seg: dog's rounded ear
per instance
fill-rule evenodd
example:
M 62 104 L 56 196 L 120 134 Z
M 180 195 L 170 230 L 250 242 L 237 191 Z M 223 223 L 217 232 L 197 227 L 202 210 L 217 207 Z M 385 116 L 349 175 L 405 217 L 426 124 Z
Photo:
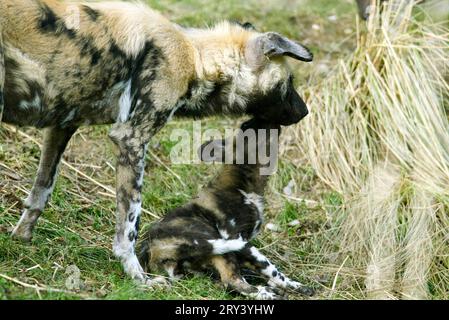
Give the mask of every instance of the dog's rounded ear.
M 256 29 L 253 24 L 249 22 L 245 22 L 243 23 L 239 21 L 235 20 L 230 20 L 231 23 L 234 23 L 238 25 L 244 29 L 254 31 L 256 31 Z
M 258 66 L 262 65 L 267 58 L 269 59 L 281 56 L 287 56 L 302 61 L 309 62 L 313 60 L 313 55 L 309 49 L 303 45 L 293 41 L 275 32 L 269 32 L 258 36 L 250 40 L 247 45 L 245 54 L 249 65 Z
M 241 27 L 247 30 L 257 31 L 256 30 L 256 29 L 253 24 L 249 22 L 246 22 L 244 23 L 240 26 L 243 26 Z
M 213 162 L 224 162 L 225 158 L 225 154 L 226 140 L 224 139 L 220 139 L 216 140 L 212 140 L 205 143 L 200 147 L 198 151 L 198 155 L 201 161 L 208 163 Z

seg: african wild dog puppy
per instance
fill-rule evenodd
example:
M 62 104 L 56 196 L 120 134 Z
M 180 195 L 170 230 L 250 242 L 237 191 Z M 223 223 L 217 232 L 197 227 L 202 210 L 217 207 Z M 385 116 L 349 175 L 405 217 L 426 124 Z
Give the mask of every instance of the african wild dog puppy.
M 213 153 L 212 158 L 216 160 L 225 158 L 224 152 L 232 152 L 232 163 L 224 165 L 218 174 L 199 194 L 195 199 L 183 206 L 170 211 L 162 220 L 151 225 L 139 246 L 139 258 L 146 271 L 164 269 L 172 280 L 190 269 L 196 271 L 210 267 L 219 273 L 222 282 L 235 291 L 256 299 L 271 299 L 278 298 L 274 290 L 292 289 L 308 295 L 312 294 L 312 290 L 285 276 L 263 255 L 250 243 L 258 234 L 263 223 L 263 214 L 264 206 L 263 193 L 269 177 L 260 170 L 269 163 L 263 163 L 257 155 L 259 151 L 273 159 L 279 150 L 273 148 L 277 143 L 280 126 L 256 118 L 244 123 L 236 136 L 232 138 L 232 148 L 226 147 L 225 140 L 214 141 L 204 145 L 202 155 Z M 259 276 L 268 279 L 268 286 L 253 286 L 247 283 L 241 275 L 241 268 L 250 268 Z M 244 155 L 239 161 L 238 152 Z
M 294 89 L 291 75 L 285 57 L 308 61 L 312 61 L 312 55 L 306 48 L 275 33 L 262 33 L 234 24 L 224 22 L 211 29 L 186 29 L 172 23 L 143 4 L 124 2 L 101 2 L 83 3 L 48 0 L 0 0 L 0 84 L 2 121 L 19 126 L 32 126 L 46 129 L 40 163 L 34 185 L 24 204 L 25 208 L 13 234 L 16 238 L 31 241 L 33 229 L 51 195 L 56 180 L 57 168 L 68 141 L 81 125 L 113 124 L 109 135 L 117 149 L 116 182 L 117 208 L 117 225 L 113 248 L 115 255 L 120 258 L 127 274 L 150 285 L 155 282 L 146 278 L 135 254 L 134 247 L 138 234 L 141 205 L 141 194 L 147 145 L 152 136 L 162 128 L 176 112 L 180 116 L 201 117 L 216 114 L 253 114 L 260 118 L 273 119 L 282 124 L 296 123 L 307 114 L 307 107 Z

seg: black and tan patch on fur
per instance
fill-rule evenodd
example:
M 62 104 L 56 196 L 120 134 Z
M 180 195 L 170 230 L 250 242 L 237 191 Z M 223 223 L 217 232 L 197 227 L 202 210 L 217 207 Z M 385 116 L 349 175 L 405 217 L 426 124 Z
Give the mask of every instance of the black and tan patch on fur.
M 96 10 L 88 6 L 84 5 L 82 7 L 83 10 L 90 19 L 94 22 L 96 22 L 99 17 L 100 17 L 100 13 Z
M 61 20 L 51 8 L 46 4 L 41 2 L 39 5 L 40 7 L 41 15 L 38 21 L 38 27 L 42 32 L 49 33 L 53 33 L 59 36 L 63 34 L 67 36 L 72 39 L 76 37 L 76 33 L 73 29 L 68 29 L 63 20 Z

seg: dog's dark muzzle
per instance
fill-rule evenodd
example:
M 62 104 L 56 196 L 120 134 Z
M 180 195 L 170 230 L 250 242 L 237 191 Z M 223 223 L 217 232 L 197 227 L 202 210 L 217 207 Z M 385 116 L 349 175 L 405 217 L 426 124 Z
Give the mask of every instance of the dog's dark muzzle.
M 286 94 L 281 94 L 281 90 L 276 90 L 274 94 L 263 96 L 258 99 L 251 104 L 248 109 L 248 113 L 259 119 L 272 123 L 275 123 L 280 125 L 287 126 L 298 123 L 300 121 L 309 113 L 308 109 L 305 103 L 294 88 L 292 84 L 291 86 Z
M 299 122 L 308 115 L 308 110 L 307 106 L 303 100 L 295 90 L 290 90 L 288 95 L 284 101 L 279 102 L 273 106 L 273 113 L 267 114 L 268 116 L 265 120 L 285 126 L 293 125 Z
M 283 112 L 279 123 L 285 126 L 292 125 L 297 123 L 307 116 L 309 112 L 307 106 L 303 100 L 295 90 L 291 90 L 288 98 L 283 108 L 285 108 L 284 112 Z

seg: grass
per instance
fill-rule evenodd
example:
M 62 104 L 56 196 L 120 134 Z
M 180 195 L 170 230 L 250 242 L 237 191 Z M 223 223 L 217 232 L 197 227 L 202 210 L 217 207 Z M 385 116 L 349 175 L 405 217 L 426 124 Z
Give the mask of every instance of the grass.
M 189 278 L 178 283 L 170 290 L 148 290 L 138 286 L 124 276 L 119 262 L 115 260 L 110 249 L 115 227 L 114 202 L 103 189 L 88 181 L 66 166 L 62 166 L 60 176 L 50 204 L 39 222 L 31 245 L 22 244 L 11 239 L 9 234 L 20 215 L 22 199 L 31 186 L 33 176 L 37 166 L 39 150 L 35 143 L 23 138 L 10 127 L 4 126 L 0 138 L 5 141 L 2 164 L 9 169 L 2 170 L 0 218 L 0 273 L 17 280 L 44 288 L 54 288 L 66 290 L 66 282 L 70 274 L 66 274 L 67 267 L 74 265 L 79 267 L 84 285 L 79 292 L 68 294 L 28 288 L 0 277 L 0 294 L 3 299 L 82 299 L 86 298 L 99 299 L 240 299 L 206 276 Z M 264 232 L 258 240 L 258 246 L 266 252 L 277 252 L 271 258 L 293 277 L 316 286 L 312 273 L 308 274 L 305 268 L 308 240 L 320 227 L 319 222 L 308 211 L 309 207 L 302 202 L 290 201 L 273 192 L 269 192 L 270 203 L 267 220 L 280 225 L 282 229 L 281 233 Z M 203 165 L 170 165 L 171 170 L 184 181 L 183 187 L 173 174 L 167 174 L 166 168 L 148 158 L 143 195 L 144 209 L 161 216 L 169 210 L 189 200 L 218 170 L 217 166 Z M 114 173 L 107 163 L 114 163 L 111 145 L 106 138 L 107 128 L 83 128 L 72 140 L 64 158 L 73 166 L 105 186 L 113 188 Z M 162 131 L 154 141 L 152 150 L 164 164 L 169 165 L 170 144 L 167 138 L 172 128 L 190 124 L 174 122 Z M 288 161 L 281 163 L 279 180 L 274 178 L 272 183 L 284 186 L 288 183 L 293 167 Z M 148 214 L 143 214 L 143 229 L 155 219 Z M 26 133 L 40 141 L 41 133 L 29 128 Z M 297 227 L 288 227 L 288 222 L 299 218 L 303 223 Z M 312 210 L 321 219 L 324 211 L 317 204 Z M 298 244 L 293 252 L 290 246 L 292 241 Z M 216 126 L 220 125 L 220 120 L 214 120 Z M 231 125 L 235 120 L 229 120 L 227 125 Z
M 64 156 L 67 165 L 61 166 L 61 174 L 51 201 L 38 225 L 31 245 L 25 245 L 12 240 L 9 233 L 19 218 L 22 200 L 30 188 L 37 168 L 42 133 L 30 128 L 18 130 L 3 125 L 0 129 L 0 299 L 242 299 L 225 290 L 208 276 L 194 276 L 175 283 L 171 290 L 150 290 L 136 285 L 124 275 L 119 262 L 112 256 L 111 245 L 115 226 L 114 201 L 109 190 L 114 188 L 114 160 L 112 146 L 107 137 L 108 127 L 88 127 L 80 129 L 72 140 Z M 257 240 L 258 245 L 285 273 L 319 290 L 313 299 L 360 299 L 366 297 L 363 270 L 340 258 L 337 245 L 329 251 L 330 236 L 345 218 L 340 209 L 346 205 L 345 195 L 336 188 L 331 188 L 310 161 L 309 153 L 297 152 L 297 132 L 287 131 L 283 135 L 284 144 L 278 172 L 271 180 L 268 190 L 266 220 L 280 226 L 280 232 L 264 231 Z M 352 0 L 339 1 L 317 0 L 269 0 L 260 7 L 260 1 L 150 0 L 150 4 L 178 23 L 202 27 L 224 19 L 250 21 L 260 30 L 276 30 L 301 41 L 314 50 L 315 64 L 292 63 L 300 86 L 325 79 L 341 58 L 346 56 L 356 48 L 356 9 Z M 153 139 L 150 150 L 160 161 L 149 155 L 143 192 L 144 209 L 143 228 L 171 209 L 189 200 L 218 170 L 218 166 L 204 165 L 170 165 L 169 154 L 174 144 L 168 139 L 173 128 L 191 128 L 191 121 L 173 121 Z M 76 274 L 68 272 L 75 265 L 80 271 L 80 278 L 83 283 L 79 290 L 68 290 L 65 282 Z M 210 119 L 202 122 L 203 126 L 221 128 L 225 126 L 236 127 L 239 121 L 231 119 Z M 439 274 L 441 282 L 448 278 L 447 272 Z M 290 187 L 290 192 L 283 192 L 286 186 Z M 290 225 L 297 219 L 300 225 Z M 292 294 L 291 299 L 303 299 Z
M 360 270 L 368 298 L 429 299 L 448 298 L 449 274 L 447 267 L 448 245 L 448 218 L 449 152 L 449 125 L 447 107 L 449 87 L 445 77 L 449 68 L 448 28 L 428 21 L 418 9 L 402 2 L 401 10 L 392 10 L 388 7 L 369 22 L 367 33 L 359 38 L 357 50 L 339 63 L 338 68 L 328 77 L 328 81 L 308 90 L 320 92 L 308 100 L 312 110 L 326 105 L 296 128 L 299 154 L 307 155 L 316 173 L 329 187 L 342 195 L 343 203 L 331 225 L 336 229 L 332 236 L 332 245 L 324 251 L 338 253 L 343 265 Z M 349 289 L 356 290 L 359 283 L 349 281 Z

